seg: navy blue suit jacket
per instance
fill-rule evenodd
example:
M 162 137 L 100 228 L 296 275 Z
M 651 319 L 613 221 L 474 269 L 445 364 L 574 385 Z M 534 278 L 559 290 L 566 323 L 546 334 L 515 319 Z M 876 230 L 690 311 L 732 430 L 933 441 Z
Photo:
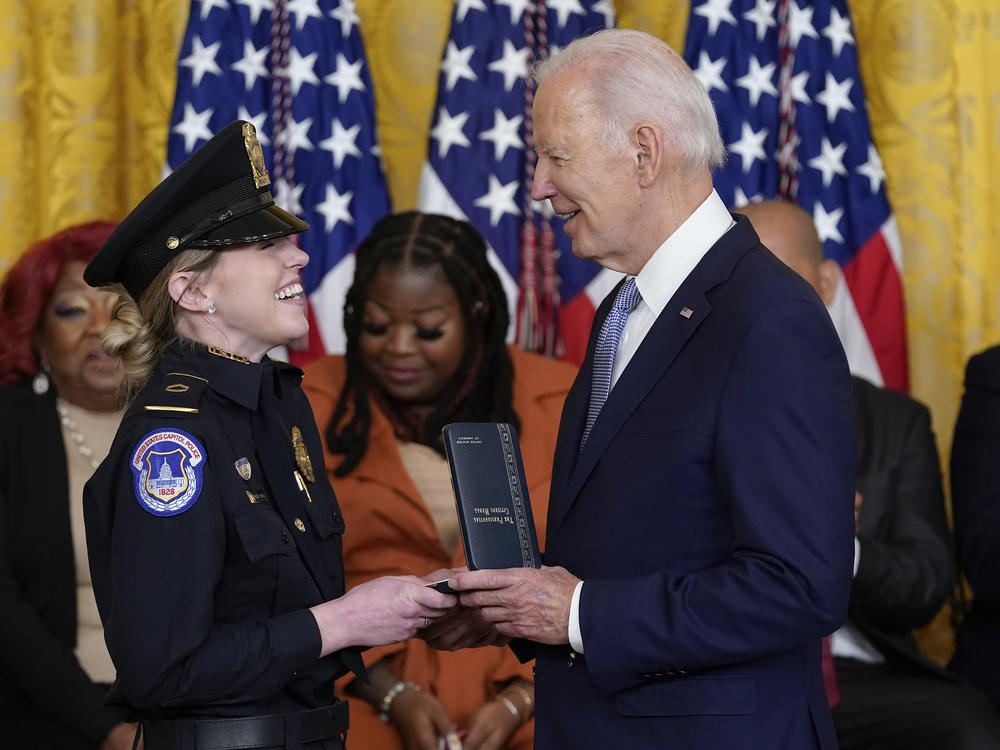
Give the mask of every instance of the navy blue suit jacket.
M 853 566 L 853 502 L 856 466 L 851 385 L 845 354 L 825 308 L 810 287 L 766 250 L 744 216 L 707 253 L 663 309 L 609 396 L 582 453 L 578 449 L 587 410 L 595 339 L 617 289 L 604 301 L 596 314 L 587 356 L 565 405 L 556 452 L 547 528 L 546 564 L 563 566 L 584 580 L 579 616 L 586 655 L 573 655 L 567 646 L 536 648 L 536 749 L 572 748 L 785 749 L 837 747 L 821 674 L 820 639 L 844 620 Z

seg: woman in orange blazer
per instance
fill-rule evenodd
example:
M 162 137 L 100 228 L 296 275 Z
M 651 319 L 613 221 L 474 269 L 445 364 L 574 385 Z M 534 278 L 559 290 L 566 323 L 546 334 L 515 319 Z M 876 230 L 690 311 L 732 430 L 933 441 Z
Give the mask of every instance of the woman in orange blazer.
M 440 431 L 445 423 L 460 421 L 505 421 L 517 425 L 538 538 L 542 540 L 559 414 L 577 368 L 504 344 L 509 318 L 503 287 L 488 262 L 484 241 L 470 225 L 446 217 L 409 212 L 383 218 L 358 250 L 355 277 L 345 305 L 346 354 L 325 357 L 307 366 L 303 384 L 324 437 L 325 462 L 351 533 L 345 535 L 344 557 L 348 588 L 382 575 L 419 573 L 466 564 Z M 356 680 L 338 687 L 351 701 L 350 746 L 362 748 L 430 750 L 446 747 L 489 750 L 504 748 L 530 749 L 533 738 L 533 688 L 530 665 L 521 665 L 508 649 L 491 647 L 453 652 L 435 651 L 420 639 L 365 652 L 371 684 Z

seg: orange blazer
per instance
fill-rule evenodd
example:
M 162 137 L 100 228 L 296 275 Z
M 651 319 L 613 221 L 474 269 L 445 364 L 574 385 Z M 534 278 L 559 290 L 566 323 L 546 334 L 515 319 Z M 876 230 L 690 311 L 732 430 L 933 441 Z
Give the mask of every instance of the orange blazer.
M 344 563 L 348 589 L 377 576 L 407 574 L 424 575 L 438 568 L 465 566 L 464 549 L 445 550 L 429 511 L 401 461 L 392 425 L 372 401 L 372 422 L 367 449 L 359 465 L 347 477 L 334 477 L 333 470 L 343 457 L 329 453 L 324 436 L 346 376 L 343 356 L 326 356 L 306 366 L 303 385 L 324 438 L 325 464 L 345 518 Z M 414 682 L 437 697 L 461 729 L 473 711 L 496 694 L 499 687 L 516 676 L 531 680 L 530 665 L 521 665 L 508 649 L 491 647 L 452 652 L 436 651 L 419 639 L 365 651 L 365 661 L 371 665 L 385 658 L 399 679 Z M 528 489 L 539 541 L 544 540 L 553 456 L 563 402 L 576 375 L 576 366 L 526 352 L 511 346 L 514 407 L 521 421 L 519 436 Z M 358 747 L 402 748 L 395 729 L 379 721 L 376 712 L 367 702 L 344 694 L 345 681 L 338 685 L 338 694 L 351 701 L 351 745 Z M 533 720 L 518 730 L 509 747 L 531 748 Z

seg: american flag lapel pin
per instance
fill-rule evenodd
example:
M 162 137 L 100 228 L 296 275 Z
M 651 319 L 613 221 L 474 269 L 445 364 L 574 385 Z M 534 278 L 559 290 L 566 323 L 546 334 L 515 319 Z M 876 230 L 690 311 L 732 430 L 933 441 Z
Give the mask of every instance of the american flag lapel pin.
M 694 311 L 685 305 L 680 312 L 681 316 L 687 319 L 690 319 Z

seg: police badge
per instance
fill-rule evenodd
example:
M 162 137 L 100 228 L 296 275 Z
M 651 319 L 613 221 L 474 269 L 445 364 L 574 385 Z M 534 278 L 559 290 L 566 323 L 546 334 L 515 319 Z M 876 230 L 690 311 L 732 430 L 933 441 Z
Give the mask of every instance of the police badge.
M 315 483 L 315 476 L 308 451 L 305 445 L 302 433 L 299 427 L 295 426 L 291 430 L 291 439 L 295 460 L 303 476 L 311 483 Z
M 234 463 L 237 472 L 245 481 L 249 481 L 252 474 L 252 468 L 249 460 L 245 457 L 239 457 Z

